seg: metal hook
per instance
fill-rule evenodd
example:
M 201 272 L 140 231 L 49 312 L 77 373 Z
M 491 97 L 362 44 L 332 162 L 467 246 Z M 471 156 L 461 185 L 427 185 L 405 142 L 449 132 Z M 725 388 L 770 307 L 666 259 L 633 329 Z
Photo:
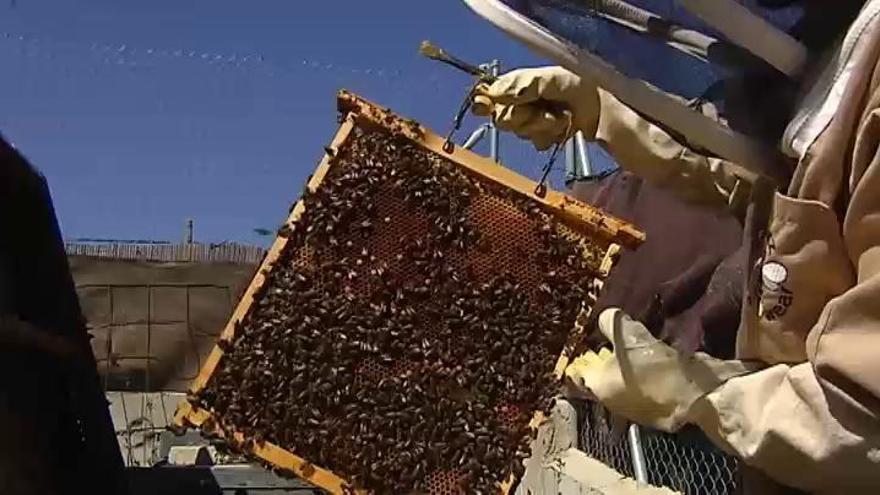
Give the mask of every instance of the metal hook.
M 559 150 L 560 150 L 565 140 L 555 144 L 553 149 L 547 162 L 542 169 L 542 175 L 539 182 L 534 191 L 534 194 L 540 198 L 545 198 L 547 191 L 546 181 L 551 170 L 557 158 Z
M 570 112 L 566 112 L 568 119 L 565 132 L 562 139 L 555 144 L 547 162 L 542 169 L 542 175 L 533 193 L 538 197 L 543 198 L 546 196 L 547 190 L 546 182 L 550 172 L 557 159 L 560 150 L 566 141 L 572 137 L 573 118 Z
M 461 127 L 464 117 L 472 105 L 473 99 L 476 94 L 477 87 L 479 86 L 480 82 L 478 81 L 471 86 L 453 120 L 453 125 L 451 129 L 448 133 L 442 148 L 445 153 L 453 153 L 455 145 L 453 141 L 453 136 Z

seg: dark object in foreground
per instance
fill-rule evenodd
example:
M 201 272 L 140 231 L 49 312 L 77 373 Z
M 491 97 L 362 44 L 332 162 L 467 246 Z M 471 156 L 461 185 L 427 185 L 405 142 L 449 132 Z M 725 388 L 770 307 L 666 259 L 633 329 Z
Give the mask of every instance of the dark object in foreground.
M 125 494 L 123 465 L 106 401 L 98 377 L 46 181 L 12 146 L 0 137 L 0 224 L 4 232 L 0 246 L 0 382 L 0 492 L 6 494 L 29 493 L 66 493 L 84 490 L 96 494 Z
M 146 468 L 129 467 L 125 470 L 130 495 L 308 495 L 320 495 L 322 491 L 299 480 L 280 478 L 258 466 L 238 464 L 214 466 L 157 466 Z

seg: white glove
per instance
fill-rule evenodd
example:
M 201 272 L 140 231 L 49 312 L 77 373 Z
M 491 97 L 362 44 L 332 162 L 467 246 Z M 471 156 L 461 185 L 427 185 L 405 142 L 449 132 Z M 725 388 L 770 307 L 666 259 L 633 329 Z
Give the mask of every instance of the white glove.
M 686 356 L 653 337 L 641 323 L 633 320 L 618 308 L 609 308 L 599 315 L 598 328 L 614 346 L 614 352 L 587 353 L 575 359 L 567 368 L 565 374 L 569 391 L 593 397 L 613 412 L 640 424 L 668 431 L 674 431 L 695 419 L 693 412 L 695 403 L 729 379 L 756 370 L 739 361 L 723 361 L 700 352 Z
M 513 132 L 520 137 L 532 141 L 537 149 L 543 150 L 568 138 L 577 131 L 582 131 L 588 138 L 595 135 L 599 117 L 599 95 L 596 85 L 583 80 L 578 76 L 560 67 L 545 67 L 515 70 L 501 76 L 492 84 L 479 86 L 473 102 L 473 112 L 480 116 L 492 116 L 498 128 Z

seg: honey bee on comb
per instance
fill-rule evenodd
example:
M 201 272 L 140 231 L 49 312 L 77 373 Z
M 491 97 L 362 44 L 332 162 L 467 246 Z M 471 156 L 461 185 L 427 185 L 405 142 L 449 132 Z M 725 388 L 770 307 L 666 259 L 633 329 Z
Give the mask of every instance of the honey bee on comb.
M 384 115 L 375 126 L 352 125 L 342 142 L 334 143 L 326 171 L 316 187 L 309 187 L 294 210 L 277 255 L 263 262 L 268 266 L 237 324 L 233 339 L 221 340 L 222 356 L 208 372 L 197 401 L 224 429 L 258 441 L 248 447 L 260 457 L 336 493 L 499 493 L 523 472 L 523 461 L 528 455 L 535 412 L 549 410 L 560 385 L 554 369 L 570 344 L 577 317 L 588 311 L 595 279 L 601 278 L 610 243 L 536 199 L 473 172 L 405 134 L 413 125 L 388 126 Z M 261 445 L 276 446 L 301 460 L 288 467 L 261 454 Z M 417 128 L 422 140 L 429 131 Z

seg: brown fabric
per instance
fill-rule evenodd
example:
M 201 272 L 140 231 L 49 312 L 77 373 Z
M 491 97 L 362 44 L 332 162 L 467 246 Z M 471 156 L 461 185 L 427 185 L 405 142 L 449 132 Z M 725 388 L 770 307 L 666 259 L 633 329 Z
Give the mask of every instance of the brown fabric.
M 876 355 L 880 345 L 880 119 L 880 31 L 876 21 L 865 37 L 868 48 L 857 60 L 840 105 L 829 125 L 807 151 L 795 173 L 787 195 L 776 193 L 770 202 L 767 194 L 752 191 L 753 221 L 745 234 L 751 241 L 749 296 L 745 303 L 738 339 L 739 356 L 778 365 L 750 375 L 733 379 L 707 396 L 707 412 L 694 420 L 718 442 L 779 481 L 817 493 L 880 493 L 880 361 Z
M 807 351 L 821 379 L 867 408 L 875 419 L 880 420 L 880 362 L 875 355 L 880 346 L 880 222 L 880 104 L 880 28 L 874 34 L 874 50 L 859 68 L 859 76 L 854 78 L 847 92 L 851 97 L 844 101 L 831 125 L 814 146 L 809 160 L 805 160 L 802 182 L 792 185 L 791 193 L 799 198 L 823 201 L 830 208 L 834 205 L 844 205 L 841 228 L 836 231 L 840 244 L 836 255 L 849 262 L 851 286 L 826 306 L 809 340 Z M 817 266 L 816 270 L 826 271 L 828 266 Z M 830 191 L 835 188 L 837 197 L 830 197 Z M 823 179 L 833 185 L 823 187 Z
M 866 350 L 880 348 L 880 307 L 874 303 L 880 300 L 880 213 L 880 159 L 877 155 L 880 142 L 880 69 L 880 28 L 872 33 L 872 48 L 858 61 L 842 102 L 829 126 L 811 147 L 796 171 L 787 195 L 776 195 L 762 253 L 757 253 L 753 278 L 753 319 L 744 321 L 743 331 L 754 336 L 742 339 L 741 356 L 763 359 L 769 363 L 814 361 L 820 376 L 827 372 L 830 379 L 854 392 L 861 387 L 864 398 L 880 399 L 880 365 Z M 762 272 L 769 264 L 781 264 L 787 277 L 782 283 L 768 282 Z M 803 345 L 809 333 L 809 345 Z
M 764 182 L 741 176 L 731 164 L 697 155 L 608 95 L 604 97 L 597 136 L 615 156 L 622 167 L 699 204 L 736 206 L 738 197 L 745 200 L 743 246 L 737 255 L 745 257 L 745 297 L 737 340 L 737 356 L 773 365 L 760 371 L 731 379 L 697 403 L 691 421 L 699 426 L 719 445 L 780 482 L 816 493 L 880 493 L 880 315 L 880 55 L 880 21 L 874 19 L 862 32 L 850 77 L 845 88 L 834 88 L 844 96 L 831 121 L 798 164 L 786 196 Z
M 612 95 L 599 88 L 600 113 L 598 126 L 594 139 L 611 154 L 622 168 L 643 178 L 652 184 L 670 191 L 678 197 L 691 203 L 717 208 L 726 207 L 737 215 L 742 215 L 749 193 L 749 184 L 755 180 L 755 174 L 728 161 L 702 155 L 684 146 L 668 133 L 641 116 Z
M 654 335 L 684 351 L 703 350 L 719 357 L 733 357 L 735 336 L 739 321 L 739 310 L 742 297 L 741 284 L 741 256 L 732 256 L 741 242 L 741 228 L 735 218 L 727 213 L 685 203 L 670 192 L 627 172 L 617 171 L 604 176 L 572 185 L 572 194 L 616 216 L 640 226 L 646 233 L 646 242 L 633 252 L 627 253 L 613 270 L 595 307 L 595 316 L 608 307 L 618 307 L 646 325 Z
M 755 265 L 750 314 L 745 320 L 744 330 L 750 337 L 741 340 L 740 358 L 759 359 L 772 364 L 802 362 L 808 358 L 804 341 L 827 302 L 853 285 L 853 271 L 845 252 L 838 222 L 834 212 L 821 202 L 789 197 L 777 193 L 773 205 L 774 212 L 768 228 L 761 260 Z M 775 281 L 767 270 L 778 270 L 782 279 Z

